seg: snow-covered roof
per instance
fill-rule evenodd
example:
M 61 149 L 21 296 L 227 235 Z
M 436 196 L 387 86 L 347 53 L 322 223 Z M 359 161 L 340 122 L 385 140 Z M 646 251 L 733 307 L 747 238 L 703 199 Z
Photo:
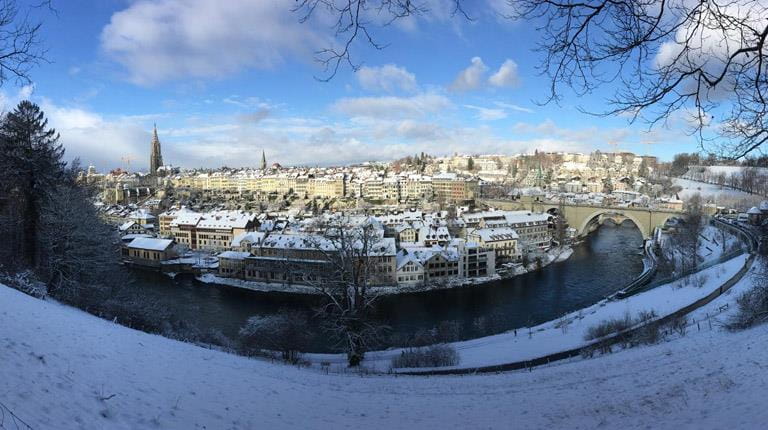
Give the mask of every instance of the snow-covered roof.
M 457 247 L 441 247 L 436 245 L 431 247 L 418 246 L 410 247 L 405 247 L 397 253 L 397 267 L 398 269 L 406 265 L 410 261 L 414 261 L 423 266 L 431 259 L 438 255 L 451 262 L 460 260 L 460 254 Z
M 515 240 L 519 238 L 517 233 L 514 229 L 507 227 L 508 228 L 501 227 L 503 228 L 489 228 L 477 229 L 473 231 L 469 235 L 480 237 L 483 242 L 491 242 L 498 241 Z
M 747 214 L 754 215 L 760 215 L 763 213 L 757 207 L 753 207 L 748 210 Z
M 265 233 L 261 232 L 245 232 L 239 234 L 234 237 L 231 243 L 231 247 L 239 247 L 243 241 L 254 243 L 259 243 L 265 237 Z
M 133 221 L 127 221 L 119 226 L 118 229 L 120 231 L 125 231 L 129 229 L 135 224 L 137 224 Z
M 228 251 L 224 251 L 217 256 L 220 258 L 238 260 L 242 260 L 251 255 L 249 252 Z
M 150 250 L 157 251 L 163 251 L 173 244 L 173 240 L 169 239 L 147 238 L 143 237 L 139 237 L 132 240 L 128 245 L 129 248 Z

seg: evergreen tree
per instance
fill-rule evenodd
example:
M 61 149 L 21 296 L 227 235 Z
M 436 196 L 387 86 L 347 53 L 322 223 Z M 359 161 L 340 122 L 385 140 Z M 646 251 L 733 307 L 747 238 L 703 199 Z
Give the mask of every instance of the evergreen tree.
M 470 171 L 474 171 L 475 167 L 474 161 L 472 157 L 470 157 L 467 162 L 467 169 Z
M 36 104 L 23 100 L 15 109 L 4 117 L 0 126 L 0 196 L 4 196 L 6 201 L 3 211 L 13 218 L 11 228 L 17 228 L 17 232 L 13 234 L 5 248 L 11 263 L 37 268 L 40 264 L 39 231 L 43 208 L 52 198 L 54 190 L 62 178 L 65 164 L 62 160 L 64 149 L 58 142 L 59 136 L 54 129 L 49 129 L 44 114 Z
M 638 170 L 638 175 L 643 178 L 647 178 L 649 174 L 649 171 L 647 163 L 645 159 L 643 159 L 640 164 Z
M 16 270 L 31 269 L 49 286 L 49 293 L 65 299 L 78 299 L 76 293 L 79 289 L 94 286 L 102 287 L 117 279 L 117 244 L 113 230 L 102 222 L 92 202 L 93 195 L 90 189 L 80 186 L 75 179 L 81 171 L 78 161 L 67 167 L 63 160 L 64 150 L 58 142 L 59 136 L 54 129 L 48 128 L 45 116 L 38 106 L 28 101 L 22 101 L 13 111 L 4 116 L 0 122 L 0 216 L 0 233 L 9 240 L 0 241 L 0 253 L 3 263 Z

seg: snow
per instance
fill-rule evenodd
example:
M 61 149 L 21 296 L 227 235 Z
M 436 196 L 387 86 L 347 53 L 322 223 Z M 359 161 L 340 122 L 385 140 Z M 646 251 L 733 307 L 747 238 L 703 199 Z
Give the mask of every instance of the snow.
M 149 250 L 159 251 L 163 251 L 173 244 L 173 240 L 169 239 L 162 239 L 141 237 L 137 237 L 131 241 L 128 245 L 129 248 Z
M 724 282 L 734 276 L 745 265 L 746 255 L 741 255 L 726 262 L 711 267 L 692 276 L 704 275 L 706 279 L 702 287 L 698 287 L 691 283 L 686 286 L 682 279 L 620 300 L 603 300 L 591 306 L 564 316 L 558 320 L 550 321 L 528 329 L 524 328 L 486 337 L 451 343 L 460 354 L 461 362 L 452 368 L 465 369 L 504 364 L 528 360 L 576 348 L 586 343 L 584 338 L 588 329 L 607 319 L 621 318 L 628 313 L 635 318 L 639 312 L 654 310 L 658 316 L 669 315 L 706 296 L 716 289 Z M 389 371 L 391 359 L 401 353 L 402 349 L 394 348 L 387 350 L 368 353 L 364 362 L 367 367 L 381 371 Z M 328 362 L 336 366 L 343 364 L 346 357 L 338 354 L 308 354 L 308 358 L 315 362 Z
M 391 429 L 396 428 L 442 429 L 457 428 L 566 428 L 570 429 L 613 428 L 760 428 L 768 419 L 765 399 L 768 395 L 767 325 L 735 334 L 705 327 L 677 340 L 587 360 L 578 359 L 525 372 L 445 377 L 399 377 L 384 375 L 329 374 L 244 358 L 131 330 L 51 301 L 41 301 L 0 285 L 0 403 L 35 429 L 128 429 L 263 428 L 274 429 L 341 428 Z M 710 305 L 733 303 L 733 293 Z M 747 288 L 747 279 L 733 288 Z
M 745 200 L 752 201 L 759 201 L 760 197 L 741 191 L 719 185 L 678 178 L 672 178 L 673 184 L 681 186 L 684 189 L 677 194 L 682 200 L 686 200 L 696 194 L 700 194 L 703 199 L 712 200 L 716 203 Z

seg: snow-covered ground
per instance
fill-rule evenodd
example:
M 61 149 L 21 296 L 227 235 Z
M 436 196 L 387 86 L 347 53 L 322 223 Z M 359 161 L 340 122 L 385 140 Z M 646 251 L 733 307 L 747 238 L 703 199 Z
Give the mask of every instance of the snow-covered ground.
M 446 369 L 452 368 L 461 369 L 498 365 L 528 360 L 572 349 L 585 344 L 585 335 L 588 329 L 607 319 L 621 318 L 628 313 L 634 318 L 641 312 L 654 310 L 658 316 L 666 316 L 708 295 L 733 276 L 744 266 L 747 256 L 741 255 L 730 260 L 679 280 L 620 300 L 602 300 L 594 305 L 566 315 L 559 319 L 541 324 L 530 329 L 518 329 L 496 335 L 452 343 L 460 355 L 460 362 L 457 366 L 441 368 Z M 389 371 L 392 358 L 400 355 L 402 349 L 396 348 L 388 350 L 367 353 L 364 365 L 372 370 Z M 345 363 L 346 357 L 340 354 L 307 354 L 306 357 L 314 363 L 327 362 L 339 369 Z M 686 282 L 686 278 L 696 278 L 705 279 L 699 286 L 694 282 Z
M 683 190 L 678 193 L 681 200 L 686 200 L 696 194 L 700 194 L 703 199 L 708 202 L 712 202 L 720 206 L 735 207 L 750 207 L 760 202 L 763 198 L 755 195 L 723 186 L 679 178 L 672 178 L 673 184 L 681 186 Z
M 739 333 L 726 333 L 716 325 L 690 329 L 686 337 L 649 347 L 641 347 L 593 359 L 554 364 L 531 371 L 484 375 L 429 377 L 326 375 L 319 372 L 235 356 L 128 329 L 55 302 L 38 300 L 0 285 L 0 399 L 4 428 L 15 428 L 9 410 L 36 429 L 232 429 L 417 428 L 421 429 L 494 428 L 590 429 L 594 428 L 759 429 L 768 421 L 768 355 L 768 325 Z M 714 309 L 733 302 L 736 292 L 749 287 L 747 278 L 709 306 Z

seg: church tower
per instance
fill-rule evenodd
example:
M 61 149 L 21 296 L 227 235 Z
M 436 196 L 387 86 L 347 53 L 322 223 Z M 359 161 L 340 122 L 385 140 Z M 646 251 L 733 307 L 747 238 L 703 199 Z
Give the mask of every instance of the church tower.
M 153 136 L 151 144 L 150 172 L 151 175 L 156 175 L 159 167 L 163 166 L 161 151 L 161 145 L 157 133 L 157 128 L 155 123 L 153 132 Z
M 261 169 L 262 170 L 266 170 L 267 166 L 267 164 L 264 149 L 262 152 Z

